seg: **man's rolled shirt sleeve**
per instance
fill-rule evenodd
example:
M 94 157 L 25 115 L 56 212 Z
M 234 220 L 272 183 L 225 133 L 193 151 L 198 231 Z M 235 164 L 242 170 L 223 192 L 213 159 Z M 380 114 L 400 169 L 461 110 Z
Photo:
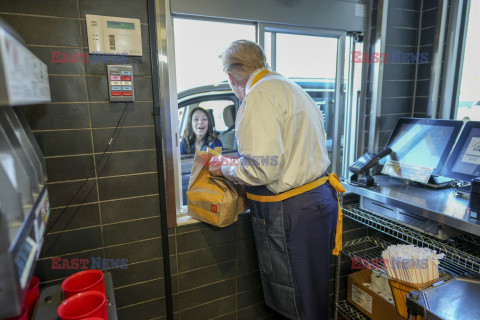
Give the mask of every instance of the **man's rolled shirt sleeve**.
M 284 152 L 282 138 L 283 116 L 275 104 L 274 98 L 271 93 L 260 90 L 250 92 L 245 102 L 244 109 L 239 111 L 239 115 L 240 119 L 237 123 L 236 132 L 240 157 L 237 161 L 230 161 L 230 165 L 222 167 L 222 174 L 231 180 L 247 185 L 255 186 L 262 185 L 267 185 L 278 179 L 280 166 Z

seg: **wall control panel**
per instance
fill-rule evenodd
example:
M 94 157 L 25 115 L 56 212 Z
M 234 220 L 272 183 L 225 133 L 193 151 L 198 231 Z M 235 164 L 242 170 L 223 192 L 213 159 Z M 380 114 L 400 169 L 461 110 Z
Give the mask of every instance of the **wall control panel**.
M 130 56 L 142 56 L 142 48 L 140 20 L 136 19 L 103 16 L 86 14 L 87 33 L 89 49 L 89 54 L 112 54 Z
M 124 65 L 107 65 L 108 75 L 108 83 L 109 97 L 111 102 L 121 102 L 134 101 L 134 94 L 133 75 L 132 66 Z

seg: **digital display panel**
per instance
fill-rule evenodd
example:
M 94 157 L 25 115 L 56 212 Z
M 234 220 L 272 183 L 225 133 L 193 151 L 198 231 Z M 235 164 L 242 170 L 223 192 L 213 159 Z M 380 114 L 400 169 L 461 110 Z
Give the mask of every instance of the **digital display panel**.
M 464 129 L 446 166 L 443 175 L 452 178 L 469 182 L 474 178 L 480 176 L 480 122 L 471 121 L 466 124 Z
M 119 29 L 131 30 L 135 30 L 135 24 L 133 23 L 124 22 L 114 21 L 107 21 L 107 26 L 108 28 Z
M 390 159 L 408 165 L 414 165 L 433 169 L 433 175 L 439 175 L 457 137 L 462 125 L 462 121 L 444 120 L 420 119 L 414 119 L 400 118 L 387 144 L 393 151 L 391 155 L 386 157 L 382 162 L 383 164 Z

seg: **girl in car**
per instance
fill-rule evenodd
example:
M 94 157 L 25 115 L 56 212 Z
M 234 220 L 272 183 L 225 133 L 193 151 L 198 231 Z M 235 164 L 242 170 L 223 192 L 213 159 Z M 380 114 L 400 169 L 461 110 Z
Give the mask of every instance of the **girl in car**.
M 206 151 L 208 147 L 212 149 L 218 147 L 222 147 L 222 143 L 216 136 L 213 131 L 213 121 L 211 121 L 209 113 L 204 109 L 200 107 L 192 108 L 187 120 L 187 127 L 181 140 L 180 145 L 180 155 L 193 154 L 197 151 Z

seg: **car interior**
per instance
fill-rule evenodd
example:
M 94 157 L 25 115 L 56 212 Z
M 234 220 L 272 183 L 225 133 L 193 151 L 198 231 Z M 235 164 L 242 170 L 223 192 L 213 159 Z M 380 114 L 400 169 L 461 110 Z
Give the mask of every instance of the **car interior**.
M 224 108 L 223 113 L 223 118 L 226 125 L 228 129 L 220 134 L 217 138 L 221 140 L 224 150 L 229 150 L 236 149 L 235 136 L 235 128 L 236 110 L 235 105 L 231 104 Z

